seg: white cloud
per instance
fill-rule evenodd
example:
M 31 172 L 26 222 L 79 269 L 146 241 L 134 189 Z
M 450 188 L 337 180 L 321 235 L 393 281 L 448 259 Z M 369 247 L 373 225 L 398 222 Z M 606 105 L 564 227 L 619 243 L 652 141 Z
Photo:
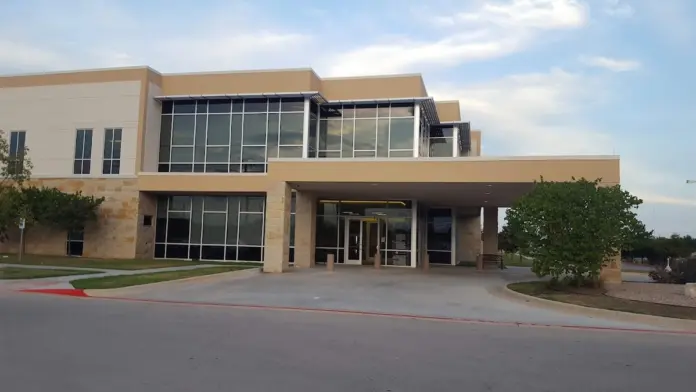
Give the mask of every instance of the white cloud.
M 632 17 L 635 13 L 635 9 L 629 4 L 622 0 L 605 0 L 606 3 L 603 9 L 604 13 L 613 17 L 622 18 L 627 18 Z
M 69 66 L 70 62 L 62 55 L 51 50 L 37 47 L 16 41 L 12 41 L 0 38 L 0 68 L 6 68 L 12 71 L 20 71 L 28 72 L 36 70 L 44 70 L 47 66 L 58 67 L 62 67 Z
M 599 102 L 610 101 L 613 97 L 607 92 L 605 79 L 567 72 L 560 69 L 554 69 L 546 73 L 537 73 L 508 76 L 494 81 L 457 87 L 445 86 L 432 86 L 429 91 L 438 99 L 459 99 L 462 110 L 462 118 L 471 121 L 473 128 L 483 130 L 483 144 L 488 140 L 500 148 L 497 152 L 484 151 L 484 155 L 586 155 L 620 155 L 621 144 L 601 129 L 597 129 L 589 118 L 583 115 L 584 110 Z M 621 155 L 621 183 L 630 191 L 648 203 L 688 206 L 696 206 L 696 202 L 679 196 L 683 180 L 650 166 L 642 157 Z
M 584 26 L 587 21 L 587 8 L 576 0 L 514 0 L 506 3 L 485 3 L 476 9 L 433 18 L 432 23 L 435 27 L 448 27 L 440 36 L 429 40 L 417 40 L 403 37 L 399 38 L 390 37 L 386 40 L 342 53 L 329 58 L 326 64 L 327 73 L 332 76 L 344 76 L 371 73 L 396 73 L 417 70 L 422 71 L 432 66 L 452 66 L 466 62 L 497 58 L 521 51 L 534 43 L 544 31 L 574 29 Z
M 457 13 L 451 16 L 437 18 L 439 21 L 452 25 L 456 25 L 463 22 L 470 23 L 486 23 L 513 28 L 556 29 L 575 28 L 582 27 L 587 21 L 588 11 L 586 6 L 575 0 L 513 0 L 506 3 L 495 3 L 491 2 L 485 3 L 477 11 Z
M 184 29 L 170 29 L 160 23 L 160 19 L 185 18 L 185 15 L 164 12 L 158 19 L 150 20 L 150 16 L 136 13 L 121 4 L 107 0 L 76 0 L 78 4 L 68 7 L 44 0 L 37 0 L 38 4 L 23 23 L 10 22 L 0 25 L 0 72 L 14 72 L 18 70 L 37 70 L 46 71 L 79 68 L 112 67 L 134 65 L 149 65 L 163 72 L 215 71 L 231 69 L 264 68 L 275 62 L 287 67 L 306 66 L 307 51 L 313 47 L 311 35 L 284 28 L 263 14 L 263 10 L 247 6 L 240 2 L 204 11 L 204 17 L 191 20 Z M 81 27 L 73 34 L 65 28 L 71 25 Z M 35 35 L 35 26 L 42 26 L 40 37 Z M 181 23 L 175 20 L 168 23 Z
M 639 61 L 626 59 L 618 59 L 601 56 L 595 56 L 591 57 L 581 57 L 581 61 L 585 64 L 589 66 L 595 67 L 602 68 L 615 72 L 623 72 L 636 70 L 640 68 L 641 64 Z

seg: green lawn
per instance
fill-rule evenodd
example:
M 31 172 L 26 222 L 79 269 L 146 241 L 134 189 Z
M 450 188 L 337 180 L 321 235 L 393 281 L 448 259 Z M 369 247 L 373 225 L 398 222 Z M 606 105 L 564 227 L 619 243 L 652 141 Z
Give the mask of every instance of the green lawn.
M 696 320 L 696 308 L 629 300 L 607 296 L 602 289 L 592 289 L 586 288 L 576 289 L 572 288 L 560 289 L 551 289 L 546 282 L 539 281 L 508 284 L 508 288 L 523 294 L 545 299 L 589 307 L 634 313 L 682 319 Z
M 196 265 L 209 262 L 203 262 L 179 260 L 147 259 L 95 259 L 76 257 L 43 256 L 31 255 L 24 255 L 20 262 L 15 255 L 10 255 L 7 257 L 0 256 L 0 263 L 13 264 L 39 265 L 69 267 L 105 269 L 126 270 L 134 270 Z
M 48 269 L 40 268 L 42 269 L 32 268 L 10 267 L 2 267 L 0 270 L 0 280 L 4 279 L 8 280 L 15 279 L 32 279 L 54 277 L 89 274 L 98 273 L 98 272 L 89 271 L 71 270 Z
M 225 266 L 210 267 L 178 271 L 160 272 L 144 274 L 126 275 L 103 277 L 79 279 L 70 282 L 76 289 L 111 289 L 160 282 L 221 273 L 226 272 L 255 268 L 253 265 L 229 265 Z
M 515 254 L 509 253 L 505 253 L 503 257 L 504 259 L 504 264 L 507 266 L 518 266 L 531 267 L 533 259 L 522 256 Z

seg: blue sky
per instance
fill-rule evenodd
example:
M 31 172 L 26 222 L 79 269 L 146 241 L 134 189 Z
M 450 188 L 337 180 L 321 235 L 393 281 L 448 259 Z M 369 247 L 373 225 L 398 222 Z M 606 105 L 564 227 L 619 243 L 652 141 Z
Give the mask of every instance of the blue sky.
M 340 76 L 422 72 L 430 95 L 438 99 L 459 99 L 463 117 L 482 130 L 484 155 L 577 154 L 621 154 L 623 187 L 645 200 L 639 217 L 659 234 L 682 233 L 696 234 L 696 185 L 685 185 L 685 179 L 696 179 L 696 79 L 693 75 L 696 63 L 696 0 L 441 0 L 421 1 L 363 0 L 344 2 L 298 0 L 208 1 L 112 0 L 5 0 L 0 3 L 0 70 L 1 74 L 148 64 L 161 72 L 213 71 L 258 68 L 313 67 L 321 76 Z

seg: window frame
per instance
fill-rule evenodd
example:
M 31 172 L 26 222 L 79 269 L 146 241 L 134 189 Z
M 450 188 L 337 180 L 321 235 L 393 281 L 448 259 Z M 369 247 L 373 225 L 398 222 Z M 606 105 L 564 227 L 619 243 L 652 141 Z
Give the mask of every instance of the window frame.
M 8 174 L 17 174 L 21 172 L 24 166 L 24 159 L 26 155 L 27 148 L 26 147 L 26 130 L 9 131 L 9 155 L 10 161 L 7 170 Z M 20 143 L 21 145 L 21 153 L 19 153 L 20 149 Z
M 104 133 L 104 153 L 102 163 L 102 174 L 107 175 L 120 175 L 120 167 L 122 151 L 123 129 L 121 128 L 105 128 Z M 118 145 L 118 157 L 114 158 L 114 153 L 116 150 L 116 145 Z M 107 151 L 109 144 L 111 148 L 109 151 L 110 153 L 107 159 Z
M 75 149 L 73 163 L 73 175 L 91 175 L 91 164 L 93 148 L 93 129 L 89 128 L 77 128 L 75 134 Z M 82 133 L 81 148 L 81 156 L 78 158 L 78 145 L 81 133 Z M 87 153 L 85 150 L 87 135 L 89 135 L 90 142 L 89 145 L 89 150 Z M 77 164 L 79 164 L 79 170 L 77 170 Z

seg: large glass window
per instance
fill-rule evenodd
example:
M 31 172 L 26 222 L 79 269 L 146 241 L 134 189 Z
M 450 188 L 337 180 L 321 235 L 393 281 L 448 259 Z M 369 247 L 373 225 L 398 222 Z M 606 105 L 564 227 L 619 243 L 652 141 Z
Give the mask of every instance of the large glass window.
M 16 174 L 21 172 L 24 167 L 24 157 L 26 153 L 26 131 L 10 131 L 9 158 L 7 170 L 8 174 Z
M 120 168 L 121 148 L 122 140 L 122 129 L 118 128 L 107 128 L 105 131 L 105 136 L 103 158 L 102 174 L 120 174 Z
M 430 263 L 435 264 L 451 264 L 452 240 L 452 211 L 448 208 L 434 208 L 428 210 L 427 219 L 427 250 L 429 257 Z
M 454 131 L 453 127 L 442 127 L 439 126 L 435 127 L 431 127 L 429 133 L 429 157 L 451 157 L 455 156 L 454 143 Z
M 158 202 L 156 228 L 155 253 L 156 258 L 207 260 L 248 261 L 258 262 L 263 261 L 265 196 L 247 195 L 215 196 L 177 196 L 160 196 Z
M 92 139 L 93 129 L 78 129 L 76 132 L 74 161 L 73 170 L 73 174 L 90 174 L 91 170 Z
M 275 98 L 191 100 L 166 101 L 162 103 L 162 115 L 158 172 L 265 172 L 267 159 L 280 157 L 302 158 L 304 119 L 304 98 L 300 97 Z
M 310 151 L 316 148 L 317 156 L 321 158 L 396 157 L 412 157 L 414 145 L 414 102 L 408 103 L 391 103 L 348 105 L 340 105 L 328 104 L 319 107 L 318 128 L 318 133 L 315 144 L 311 144 Z

